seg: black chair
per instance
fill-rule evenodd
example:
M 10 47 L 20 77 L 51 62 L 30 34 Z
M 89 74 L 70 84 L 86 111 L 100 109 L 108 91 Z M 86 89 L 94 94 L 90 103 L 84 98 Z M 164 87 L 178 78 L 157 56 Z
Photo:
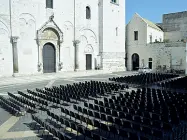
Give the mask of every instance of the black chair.
M 112 116 L 117 117 L 118 117 L 118 115 L 117 111 L 113 110 L 112 111 Z
M 91 138 L 92 140 L 93 137 L 91 131 L 87 129 L 85 129 L 84 132 L 84 137 L 85 135 L 84 140 L 85 138 L 86 137 Z
M 107 121 L 107 116 L 105 114 L 101 114 L 101 120 Z
M 93 133 L 93 140 L 100 140 L 100 136 L 97 134 Z
M 111 134 L 112 132 L 115 138 L 115 134 L 116 136 L 118 134 L 118 130 L 114 127 L 116 126 L 109 126 L 109 130 Z M 110 137 L 110 134 L 109 135 Z
M 147 127 L 142 126 L 144 127 L 142 127 L 142 132 L 147 135 L 151 135 L 150 136 L 152 135 L 152 131 L 151 128 Z
M 154 136 L 161 139 L 163 138 L 163 134 L 162 131 L 157 130 L 153 129 L 152 133 L 153 131 L 153 136 Z
M 93 104 L 89 104 L 89 108 L 93 110 L 94 110 L 94 108 Z
M 107 115 L 111 115 L 111 110 L 108 108 L 106 108 L 106 113 Z
M 112 116 L 107 116 L 107 121 L 112 123 L 113 125 L 114 121 L 114 120 Z
M 104 107 L 100 106 L 99 108 L 100 112 L 105 113 L 105 111 Z
M 86 102 L 84 102 L 84 106 L 87 107 L 88 107 L 88 103 Z
M 94 112 L 94 117 L 100 119 L 100 114 L 98 112 Z
M 122 124 L 124 128 L 126 128 L 130 129 L 131 127 L 131 123 L 128 121 L 123 120 L 122 122 L 124 122 Z
M 136 133 L 129 133 L 129 140 L 139 140 L 139 138 Z
M 122 129 L 119 129 L 119 136 L 121 136 L 124 140 L 124 138 L 127 139 L 128 137 L 128 132 Z M 119 138 L 118 137 L 118 139 L 119 139 Z

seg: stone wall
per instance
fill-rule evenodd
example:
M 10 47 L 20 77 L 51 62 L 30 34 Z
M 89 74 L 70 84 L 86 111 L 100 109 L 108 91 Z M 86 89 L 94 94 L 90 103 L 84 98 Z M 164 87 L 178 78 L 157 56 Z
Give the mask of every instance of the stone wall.
M 160 24 L 163 29 L 163 30 L 165 33 L 165 39 L 169 39 L 171 41 L 177 41 L 186 40 L 187 36 L 187 11 L 183 11 L 185 12 L 172 13 L 166 14 L 163 15 L 163 22 L 164 23 Z
M 126 70 L 125 65 L 125 53 L 123 52 L 104 52 L 106 53 L 102 53 L 103 69 L 106 70 L 115 70 L 117 71 L 124 70 L 122 71 Z
M 140 62 L 140 67 L 144 66 L 148 66 L 149 58 L 152 58 L 153 60 L 153 69 L 154 71 L 158 70 L 160 66 L 163 68 L 165 66 L 167 70 L 173 69 L 177 69 L 184 70 L 186 65 L 185 63 L 186 59 L 185 54 L 185 43 L 181 43 L 175 42 L 177 43 L 159 43 L 149 44 L 145 46 L 132 47 L 132 46 L 127 49 L 128 57 L 128 65 L 127 63 L 128 70 L 132 70 L 132 63 L 131 58 L 134 53 L 136 53 L 139 55 L 140 59 L 139 64 Z M 144 63 L 143 65 L 142 63 L 143 61 Z

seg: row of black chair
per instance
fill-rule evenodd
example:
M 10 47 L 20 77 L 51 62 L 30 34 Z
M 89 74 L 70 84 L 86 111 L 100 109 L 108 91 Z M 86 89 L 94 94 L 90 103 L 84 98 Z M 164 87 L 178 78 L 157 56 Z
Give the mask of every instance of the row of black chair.
M 123 83 L 136 84 L 140 85 L 144 85 L 151 84 L 156 82 L 161 81 L 172 78 L 177 77 L 179 76 L 177 75 L 172 74 L 168 74 L 152 73 L 144 73 L 146 74 L 132 75 L 133 76 L 117 77 L 109 78 L 110 81 L 113 81 Z
M 1 106 L 5 109 L 10 113 L 16 116 L 24 115 L 22 114 L 25 112 L 24 108 L 23 108 L 19 106 L 13 102 L 11 102 L 11 101 L 6 99 L 2 96 L 0 96 L 0 106 Z
M 164 81 L 166 82 L 161 82 L 156 85 L 163 88 L 172 89 L 178 89 L 186 91 L 187 89 L 186 82 L 187 84 L 187 76 L 184 77 L 175 79 Z

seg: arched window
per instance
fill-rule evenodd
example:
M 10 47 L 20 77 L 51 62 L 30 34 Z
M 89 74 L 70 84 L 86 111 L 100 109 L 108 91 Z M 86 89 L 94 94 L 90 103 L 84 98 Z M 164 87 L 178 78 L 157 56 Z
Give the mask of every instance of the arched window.
M 86 9 L 86 19 L 90 19 L 91 17 L 91 11 L 89 6 L 87 6 Z
M 46 8 L 50 8 L 53 9 L 53 0 L 46 0 Z

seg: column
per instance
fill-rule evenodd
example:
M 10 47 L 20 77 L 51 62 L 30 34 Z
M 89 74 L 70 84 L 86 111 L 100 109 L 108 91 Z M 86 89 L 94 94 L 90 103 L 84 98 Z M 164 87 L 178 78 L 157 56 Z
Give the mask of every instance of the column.
M 17 44 L 18 37 L 17 36 L 13 36 L 11 37 L 12 47 L 12 51 L 13 55 L 12 53 L 13 57 L 13 73 L 18 73 L 19 72 L 18 65 L 18 57 Z
M 75 51 L 75 58 L 76 70 L 80 69 L 79 68 L 79 46 L 80 45 L 76 44 Z

